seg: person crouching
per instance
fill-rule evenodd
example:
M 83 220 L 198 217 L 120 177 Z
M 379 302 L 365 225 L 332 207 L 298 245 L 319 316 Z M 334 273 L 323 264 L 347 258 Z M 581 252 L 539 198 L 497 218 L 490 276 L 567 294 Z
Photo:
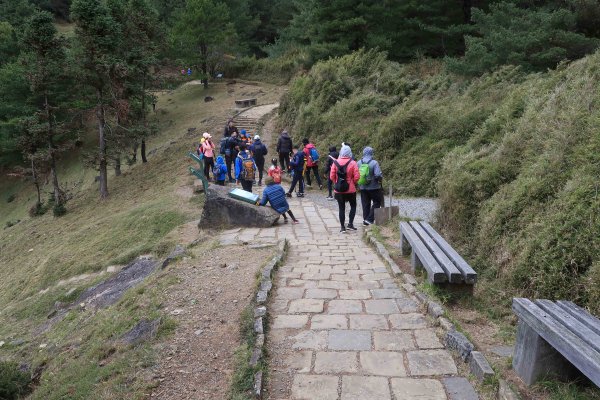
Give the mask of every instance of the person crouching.
M 271 176 L 268 176 L 265 180 L 266 187 L 263 192 L 263 196 L 260 205 L 265 207 L 268 202 L 274 210 L 284 217 L 284 223 L 288 221 L 286 213 L 290 216 L 294 224 L 298 224 L 299 222 L 295 217 L 291 210 L 287 201 L 285 192 L 281 185 L 277 184 Z

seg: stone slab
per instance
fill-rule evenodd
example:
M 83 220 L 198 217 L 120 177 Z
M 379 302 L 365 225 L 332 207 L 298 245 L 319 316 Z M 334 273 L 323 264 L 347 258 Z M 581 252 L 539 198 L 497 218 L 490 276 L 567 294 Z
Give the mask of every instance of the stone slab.
M 396 400 L 446 400 L 447 397 L 441 382 L 437 380 L 429 379 L 397 378 L 392 378 L 391 383 L 392 391 Z
M 451 355 L 445 350 L 420 350 L 416 351 L 411 351 L 407 353 L 408 364 L 411 376 L 425 376 L 446 375 L 457 374 L 457 368 Z
M 314 372 L 321 374 L 331 374 L 354 373 L 358 372 L 358 364 L 357 353 L 353 352 L 317 352 L 316 354 Z
M 414 331 L 415 340 L 417 345 L 420 349 L 435 349 L 444 348 L 435 331 L 435 329 L 422 329 Z
M 367 290 L 357 290 L 353 289 L 351 290 L 340 290 L 339 293 L 340 299 L 370 299 L 371 297 L 371 293 Z
M 402 298 L 407 296 L 399 289 L 395 288 L 394 288 L 390 288 L 386 289 L 375 289 L 371 290 L 374 299 L 385 299 Z M 390 283 L 394 286 L 395 286 L 395 282 Z
M 303 328 L 308 322 L 308 315 L 279 315 L 274 317 L 272 328 L 275 329 L 296 329 Z
M 348 329 L 348 324 L 347 317 L 344 315 L 340 315 L 332 314 L 334 315 L 326 314 L 320 315 L 314 315 L 311 320 L 311 329 L 325 330 L 332 329 Z
M 448 396 L 448 400 L 480 400 L 478 395 L 469 381 L 463 377 L 448 377 L 443 379 L 443 385 L 445 386 Z
M 349 315 L 350 329 L 361 330 L 388 330 L 389 328 L 387 319 L 382 315 Z
M 284 359 L 283 363 L 286 369 L 295 371 L 299 373 L 309 373 L 311 369 L 312 357 L 312 351 L 304 350 L 306 351 L 298 351 L 292 352 Z
M 289 313 L 319 313 L 323 312 L 324 301 L 319 299 L 300 299 L 296 300 L 291 300 L 289 307 Z
M 353 314 L 362 313 L 362 302 L 359 300 L 331 300 L 328 304 L 328 314 Z
M 408 313 L 406 314 L 394 314 L 389 316 L 389 319 L 392 329 L 398 329 L 402 330 L 407 329 L 422 329 L 428 327 L 427 321 L 422 314 L 414 313 Z
M 399 313 L 399 309 L 395 301 L 390 299 L 383 300 L 366 300 L 365 303 L 366 312 L 370 314 L 392 314 Z
M 367 331 L 353 330 L 329 330 L 328 347 L 331 350 L 351 350 L 358 351 L 371 349 L 371 332 Z
M 312 400 L 316 399 L 329 400 L 338 400 L 338 377 L 318 375 L 308 375 L 298 374 L 294 376 L 291 392 L 293 400 Z
M 469 365 L 471 373 L 475 376 L 481 381 L 485 380 L 486 378 L 494 376 L 495 374 L 484 355 L 478 351 L 472 351 L 470 355 L 469 361 Z
M 415 347 L 411 332 L 407 330 L 405 331 L 379 331 L 373 332 L 375 350 L 400 351 L 413 350 Z
M 293 343 L 292 348 L 299 350 L 324 350 L 327 345 L 328 335 L 328 331 L 315 331 L 312 330 L 308 331 L 303 331 L 299 333 L 291 338 Z
M 363 373 L 370 375 L 400 377 L 406 377 L 406 371 L 404 365 L 404 361 L 403 354 L 399 352 L 392 352 L 373 351 L 369 352 L 360 352 L 360 362 Z
M 387 400 L 391 399 L 387 379 L 382 377 L 349 376 L 342 376 L 342 391 L 341 400 Z M 320 398 L 321 397 L 315 397 L 315 399 Z

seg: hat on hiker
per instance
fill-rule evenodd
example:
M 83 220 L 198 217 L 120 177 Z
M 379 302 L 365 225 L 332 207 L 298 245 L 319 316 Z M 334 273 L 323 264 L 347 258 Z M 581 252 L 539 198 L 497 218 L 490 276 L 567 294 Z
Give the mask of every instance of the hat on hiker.
M 255 135 L 254 138 L 254 140 L 260 140 L 260 136 L 259 135 Z
M 246 134 L 246 130 L 244 129 L 242 129 L 240 133 L 241 133 L 241 135 L 245 136 Z
M 203 138 L 208 139 L 212 138 L 212 137 L 208 132 L 204 132 L 203 134 Z
M 267 186 L 270 185 L 274 184 L 275 182 L 273 177 L 271 176 L 267 176 L 265 179 L 265 183 Z
M 344 144 L 341 148 L 339 156 L 342 157 L 352 158 L 352 152 L 350 147 Z

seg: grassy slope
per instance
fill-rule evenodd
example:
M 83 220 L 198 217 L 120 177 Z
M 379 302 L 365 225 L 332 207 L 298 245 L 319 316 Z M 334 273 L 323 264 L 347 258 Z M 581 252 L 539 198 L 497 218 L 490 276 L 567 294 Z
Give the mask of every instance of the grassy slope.
M 47 371 L 42 378 L 42 383 L 34 398 L 89 398 L 91 393 L 100 393 L 100 397 L 109 397 L 113 394 L 140 393 L 143 388 L 136 386 L 126 373 L 146 362 L 151 362 L 151 353 L 148 348 L 120 349 L 113 355 L 114 347 L 106 342 L 127 330 L 142 317 L 159 315 L 161 293 L 169 284 L 168 280 L 154 277 L 140 288 L 132 291 L 117 305 L 94 315 L 87 313 L 73 313 L 45 336 L 31 337 L 32 330 L 44 322 L 55 301 L 71 301 L 84 288 L 75 284 L 56 286 L 57 282 L 84 273 L 94 272 L 113 264 L 124 264 L 140 254 L 153 253 L 159 257 L 174 248 L 177 238 L 174 228 L 199 216 L 201 204 L 177 193 L 179 189 L 193 182 L 187 171 L 188 160 L 184 156 L 198 138 L 185 135 L 188 127 L 197 127 L 200 132 L 213 129 L 218 134 L 224 121 L 231 113 L 232 98 L 228 96 L 224 85 L 217 85 L 207 91 L 196 85 L 183 87 L 171 93 L 160 93 L 156 116 L 160 122 L 160 135 L 149 141 L 149 162 L 126 168 L 121 177 L 109 176 L 110 197 L 105 201 L 98 200 L 97 185 L 93 183 L 94 171 L 82 169 L 77 154 L 62 164 L 61 180 L 82 182 L 75 199 L 68 204 L 68 214 L 58 219 L 49 214 L 33 219 L 26 216 L 28 207 L 34 200 L 33 188 L 24 183 L 1 179 L 0 218 L 3 226 L 9 220 L 22 219 L 20 223 L 0 231 L 0 340 L 23 338 L 29 343 L 16 349 L 6 345 L 0 349 L 0 358 L 14 358 L 36 364 L 47 363 Z M 262 87 L 267 93 L 263 101 L 278 100 L 279 93 L 271 87 Z M 109 369 L 100 367 L 97 362 L 107 357 L 115 358 Z M 48 350 L 37 352 L 39 343 L 50 343 Z M 13 193 L 18 197 L 9 204 L 3 198 Z M 205 95 L 212 95 L 216 100 L 210 103 L 202 102 Z M 65 295 L 71 287 L 77 289 L 73 294 Z M 161 329 L 168 330 L 170 324 L 166 321 Z M 51 288 L 43 294 L 38 293 L 45 288 Z

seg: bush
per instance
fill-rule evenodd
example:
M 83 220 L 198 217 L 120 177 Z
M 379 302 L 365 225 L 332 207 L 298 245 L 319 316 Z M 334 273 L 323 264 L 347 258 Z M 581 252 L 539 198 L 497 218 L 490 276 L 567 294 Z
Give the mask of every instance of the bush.
M 29 393 L 31 378 L 29 373 L 20 370 L 18 364 L 11 362 L 0 362 L 0 399 L 10 400 L 17 399 Z
M 53 207 L 53 214 L 55 217 L 59 217 L 65 215 L 67 212 L 66 207 L 62 203 L 60 204 L 55 204 Z
M 29 213 L 30 217 L 42 216 L 43 215 L 47 212 L 48 208 L 44 203 L 37 202 L 29 209 Z

